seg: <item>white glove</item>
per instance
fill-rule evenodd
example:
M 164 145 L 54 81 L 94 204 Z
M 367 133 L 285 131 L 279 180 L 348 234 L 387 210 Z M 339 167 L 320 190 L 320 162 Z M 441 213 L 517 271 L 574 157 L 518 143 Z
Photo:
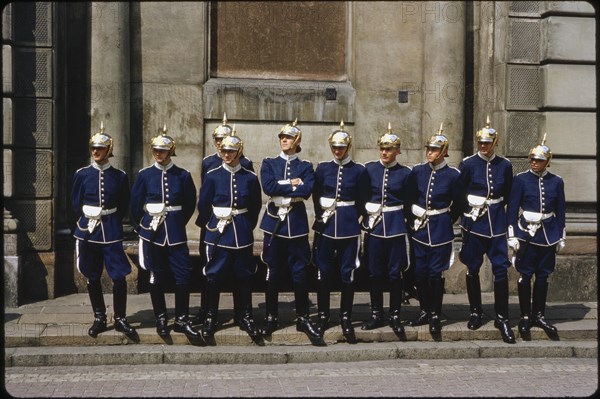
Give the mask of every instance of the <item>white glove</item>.
M 562 239 L 557 243 L 556 248 L 556 252 L 557 254 L 561 252 L 565 247 L 566 244 L 564 239 L 563 241 Z
M 515 252 L 519 250 L 519 246 L 520 246 L 519 242 L 517 238 L 512 237 L 508 239 L 508 245 L 511 249 L 515 251 Z

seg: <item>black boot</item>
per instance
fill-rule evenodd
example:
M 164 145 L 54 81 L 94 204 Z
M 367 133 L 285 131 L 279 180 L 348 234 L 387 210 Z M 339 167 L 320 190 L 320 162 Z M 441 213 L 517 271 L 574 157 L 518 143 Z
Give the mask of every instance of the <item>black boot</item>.
M 239 308 L 240 315 L 238 321 L 239 328 L 244 331 L 254 340 L 257 338 L 261 337 L 261 333 L 253 319 L 252 314 L 252 289 L 250 279 L 248 279 L 238 282 L 239 290 Z
M 106 331 L 107 327 L 106 307 L 105 304 L 100 279 L 95 281 L 91 281 L 87 283 L 87 287 L 90 300 L 94 314 L 94 320 L 93 325 L 89 328 L 88 333 L 89 336 L 96 338 L 99 333 Z
M 371 315 L 371 318 L 367 321 L 363 322 L 361 328 L 363 330 L 370 330 L 378 328 L 384 326 L 383 303 L 383 291 L 384 279 L 377 277 L 371 277 L 370 282 Z
M 423 325 L 428 324 L 429 320 L 429 296 L 430 298 L 429 289 L 429 284 L 428 279 L 424 278 L 422 279 L 416 279 L 415 284 L 417 289 L 418 297 L 420 308 L 420 312 L 417 318 L 410 321 L 409 325 L 414 327 Z
M 324 335 L 325 331 L 328 329 L 330 320 L 330 293 L 329 289 L 328 284 L 320 280 L 317 293 L 317 302 L 318 310 L 316 327 L 318 334 Z
M 136 331 L 128 322 L 125 317 L 126 315 L 127 289 L 127 284 L 125 280 L 113 281 L 113 302 L 115 323 L 114 321 L 115 330 L 123 333 L 126 335 L 135 335 Z
M 513 344 L 517 342 L 509 323 L 508 304 L 508 279 L 503 281 L 494 283 L 494 290 L 495 308 L 496 318 L 494 323 L 495 327 L 499 329 L 503 340 L 506 343 Z
M 352 318 L 351 320 L 352 313 L 354 290 L 353 284 L 342 283 L 341 292 L 340 318 L 342 331 L 344 337 L 349 343 L 353 343 L 356 341 L 354 328 L 352 324 Z
M 538 282 L 536 278 L 533 289 L 533 295 L 532 312 L 533 324 L 538 327 L 543 329 L 549 336 L 554 337 L 556 336 L 558 331 L 556 327 L 548 323 L 545 319 L 545 308 L 547 295 L 548 285 L 546 281 L 542 282 Z
M 150 295 L 153 308 L 156 319 L 156 330 L 159 336 L 164 337 L 169 336 L 168 325 L 168 317 L 164 293 L 162 285 L 160 282 L 155 282 L 150 284 Z
M 207 283 L 206 290 L 206 298 L 207 312 L 206 319 L 202 327 L 202 337 L 213 337 L 218 327 L 218 311 L 220 296 L 220 292 L 216 282 Z
M 473 330 L 479 329 L 482 325 L 482 315 L 481 292 L 480 279 L 478 274 L 470 274 L 467 271 L 466 280 L 466 285 L 469 303 L 470 305 L 470 316 L 469 320 L 467 324 L 468 329 Z
M 403 298 L 402 297 L 403 290 L 402 288 L 403 282 L 402 278 L 397 280 L 392 280 L 390 286 L 390 311 L 389 324 L 393 331 L 397 334 L 404 334 L 404 328 L 401 323 L 400 316 L 401 306 Z
M 200 337 L 200 333 L 196 329 L 192 327 L 192 323 L 189 317 L 189 304 L 190 288 L 188 284 L 177 284 L 175 287 L 175 316 L 174 331 L 180 333 L 184 333 L 188 339 L 197 339 Z
M 262 327 L 261 333 L 264 335 L 270 335 L 278 329 L 278 289 L 276 281 L 269 280 L 267 283 L 267 288 L 265 293 L 266 311 L 266 315 L 263 328 Z
M 205 286 L 202 291 L 200 295 L 200 307 L 197 314 L 196 315 L 193 320 L 193 324 L 195 325 L 202 324 L 205 322 L 207 315 L 208 312 L 207 307 L 207 301 L 206 286 Z
M 518 326 L 519 333 L 522 338 L 530 339 L 531 319 L 531 284 L 530 280 L 524 281 L 520 279 L 517 286 L 518 288 L 518 293 L 521 316 Z
M 432 335 L 439 334 L 442 328 L 440 319 L 441 315 L 441 309 L 443 301 L 444 289 L 444 285 L 445 279 L 441 278 L 439 279 L 434 279 L 430 280 L 430 306 L 431 306 L 429 322 L 429 330 Z
M 298 315 L 296 322 L 296 331 L 305 333 L 313 345 L 318 346 L 324 346 L 326 345 L 321 334 L 317 331 L 315 327 L 311 322 L 307 314 L 303 315 Z

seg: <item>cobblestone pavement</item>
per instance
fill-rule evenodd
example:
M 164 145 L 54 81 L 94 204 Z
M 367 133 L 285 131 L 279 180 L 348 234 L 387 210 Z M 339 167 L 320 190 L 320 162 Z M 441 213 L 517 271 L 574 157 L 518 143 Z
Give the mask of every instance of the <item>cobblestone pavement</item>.
M 404 360 L 266 365 L 164 365 L 57 367 L 13 367 L 5 369 L 5 390 L 13 397 L 313 397 L 573 397 L 586 397 L 594 394 L 598 388 L 598 358 L 488 358 L 479 359 Z

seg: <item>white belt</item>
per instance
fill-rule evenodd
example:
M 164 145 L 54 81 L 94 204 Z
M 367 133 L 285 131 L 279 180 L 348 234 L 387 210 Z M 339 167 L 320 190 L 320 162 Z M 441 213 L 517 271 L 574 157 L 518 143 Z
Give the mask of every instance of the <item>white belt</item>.
M 232 214 L 234 216 L 248 212 L 248 209 L 246 208 L 242 208 L 238 209 L 232 209 L 231 215 Z
M 425 215 L 429 216 L 442 214 L 447 212 L 451 210 L 450 209 L 449 207 L 445 208 L 439 209 L 426 210 Z
M 113 208 L 104 210 L 102 210 L 100 214 L 101 215 L 108 215 L 116 212 L 117 210 L 117 208 Z
M 403 205 L 391 206 L 385 206 L 385 204 L 382 208 L 382 212 L 390 212 L 394 211 L 401 210 L 403 209 Z
M 182 210 L 182 206 L 180 205 L 176 205 L 178 206 L 165 206 L 165 211 L 169 212 L 174 211 L 178 211 Z
M 486 202 L 488 205 L 500 203 L 504 200 L 503 197 L 500 197 L 496 199 L 486 199 Z
M 336 201 L 336 207 L 353 206 L 355 205 L 355 201 Z

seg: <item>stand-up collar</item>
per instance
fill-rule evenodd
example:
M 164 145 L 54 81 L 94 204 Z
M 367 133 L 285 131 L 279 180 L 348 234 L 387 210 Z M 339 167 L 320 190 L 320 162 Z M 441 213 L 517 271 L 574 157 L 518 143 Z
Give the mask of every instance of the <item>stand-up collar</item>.
M 286 154 L 282 151 L 279 155 L 280 157 L 289 162 L 290 161 L 292 161 L 298 158 L 298 155 L 295 153 L 291 155 L 288 155 Z
M 102 171 L 106 170 L 111 167 L 111 166 L 110 162 L 108 162 L 103 165 L 101 165 L 94 161 L 92 161 L 91 165 L 96 169 Z
M 496 156 L 496 154 L 494 152 L 491 157 L 487 157 L 480 152 L 478 151 L 477 155 L 484 160 L 484 161 L 489 162 L 495 158 Z
M 385 167 L 386 168 L 390 168 L 396 166 L 398 164 L 397 160 L 394 161 L 388 164 L 383 163 L 381 159 L 379 161 L 381 165 Z
M 234 173 L 238 172 L 241 168 L 241 164 L 239 162 L 235 167 L 231 167 L 224 162 L 222 164 L 223 168 L 233 174 Z
M 436 171 L 446 166 L 447 164 L 448 163 L 444 160 L 439 164 L 434 166 L 432 163 L 428 163 L 428 164 L 432 170 Z
M 344 166 L 348 164 L 348 163 L 352 161 L 352 159 L 350 155 L 348 155 L 348 156 L 340 161 L 338 161 L 335 157 L 333 160 L 336 164 Z
M 154 164 L 155 167 L 162 171 L 166 171 L 170 169 L 174 164 L 172 160 L 167 165 L 163 166 L 156 162 Z
M 545 169 L 540 173 L 538 173 L 534 172 L 531 168 L 529 171 L 533 174 L 538 177 L 542 177 L 546 175 L 548 173 L 547 169 Z

